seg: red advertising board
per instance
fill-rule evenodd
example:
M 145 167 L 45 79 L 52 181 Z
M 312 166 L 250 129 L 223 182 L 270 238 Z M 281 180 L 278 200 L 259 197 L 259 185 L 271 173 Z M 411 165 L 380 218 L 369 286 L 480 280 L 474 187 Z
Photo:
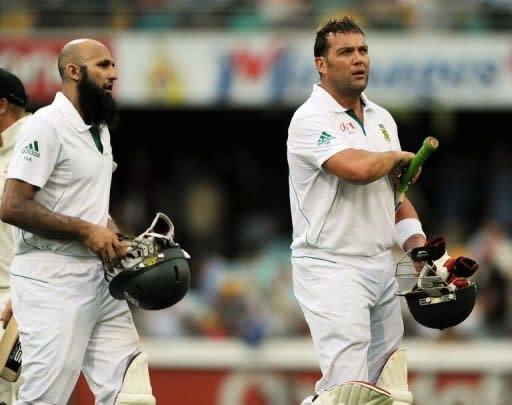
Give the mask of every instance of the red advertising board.
M 151 369 L 150 376 L 153 392 L 158 404 L 170 404 L 177 403 L 191 405 L 291 405 L 300 403 L 303 398 L 310 394 L 315 381 L 320 376 L 315 372 L 295 371 L 291 372 L 277 371 L 225 370 L 161 369 Z M 94 399 L 82 376 L 81 376 L 69 405 L 94 405 Z
M 257 348 L 251 348 L 238 341 L 195 340 L 190 338 L 181 340 L 144 340 L 142 347 L 150 360 L 150 375 L 153 392 L 159 405 L 178 404 L 195 405 L 297 405 L 312 392 L 316 381 L 320 376 L 310 341 L 305 339 L 268 342 Z M 414 405 L 510 405 L 512 401 L 512 354 L 509 341 L 443 342 L 423 340 L 404 342 L 408 358 L 408 386 L 414 397 Z M 83 377 L 81 376 L 69 405 L 92 405 L 94 401 Z
M 319 375 L 315 372 L 302 370 L 292 371 L 258 371 L 198 369 L 152 369 L 150 375 L 153 391 L 157 404 L 164 405 L 176 403 L 190 405 L 297 405 L 311 393 L 315 382 Z M 511 375 L 490 375 L 479 372 L 422 372 L 409 374 L 409 389 L 413 392 L 415 405 L 473 405 L 477 404 L 500 405 L 509 405 L 512 400 L 510 389 Z M 82 376 L 69 405 L 94 405 L 94 400 Z
M 28 37 L 20 36 L 21 37 L 0 38 L 0 67 L 11 71 L 18 75 L 25 85 L 26 91 L 29 96 L 29 103 L 33 105 L 42 105 L 47 104 L 53 100 L 56 91 L 61 90 L 61 82 L 57 66 L 58 55 L 64 44 L 73 39 L 69 32 L 65 35 L 61 36 L 54 34 L 47 37 L 43 35 L 36 37 L 32 36 Z M 108 46 L 110 46 L 110 41 L 103 38 L 97 38 Z

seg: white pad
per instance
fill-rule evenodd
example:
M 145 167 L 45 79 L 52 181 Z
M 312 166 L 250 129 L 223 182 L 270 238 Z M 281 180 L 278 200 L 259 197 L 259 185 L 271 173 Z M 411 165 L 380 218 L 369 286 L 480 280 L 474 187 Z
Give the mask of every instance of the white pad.
M 13 387 L 11 386 L 14 384 L 3 379 L 0 379 L 0 404 L 13 404 L 15 403 L 15 399 L 13 391 Z
M 314 400 L 313 405 L 393 405 L 393 400 L 389 392 L 377 386 L 363 382 L 349 382 L 337 386 L 329 390 L 325 391 Z
M 115 405 L 156 405 L 156 399 L 152 394 L 152 390 L 149 377 L 149 373 L 147 359 L 147 355 L 141 351 L 131 362 L 125 374 L 123 384 L 121 390 L 116 398 Z
M 413 395 L 408 389 L 408 384 L 407 380 L 408 374 L 407 368 L 406 351 L 403 349 L 398 349 L 388 359 L 377 381 L 377 385 L 385 389 L 390 392 L 394 401 L 392 405 L 411 405 L 413 402 Z

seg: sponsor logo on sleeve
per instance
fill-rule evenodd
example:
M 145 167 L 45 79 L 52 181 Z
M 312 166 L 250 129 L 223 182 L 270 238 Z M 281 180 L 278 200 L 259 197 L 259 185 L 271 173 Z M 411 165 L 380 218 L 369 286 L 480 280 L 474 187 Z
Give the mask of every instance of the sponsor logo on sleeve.
M 27 160 L 31 161 L 32 157 L 39 158 L 40 156 L 38 141 L 32 141 L 23 148 L 21 152 L 22 155 L 25 155 L 25 160 Z
M 324 131 L 323 131 L 320 136 L 317 142 L 318 147 L 319 146 L 323 145 L 327 145 L 331 143 L 331 140 L 335 139 L 335 136 L 332 135 Z

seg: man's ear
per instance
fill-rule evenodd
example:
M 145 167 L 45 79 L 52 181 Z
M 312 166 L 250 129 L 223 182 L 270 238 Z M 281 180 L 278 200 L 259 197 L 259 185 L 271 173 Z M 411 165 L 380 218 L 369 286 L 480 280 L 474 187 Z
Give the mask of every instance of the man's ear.
M 315 64 L 318 72 L 321 74 L 325 73 L 325 57 L 321 56 L 317 57 L 315 57 Z
M 81 77 L 81 71 L 80 66 L 75 64 L 70 63 L 66 65 L 66 70 L 68 75 L 72 80 L 79 81 Z
M 0 115 L 3 115 L 8 111 L 9 107 L 9 101 L 5 98 L 1 98 L 0 96 Z

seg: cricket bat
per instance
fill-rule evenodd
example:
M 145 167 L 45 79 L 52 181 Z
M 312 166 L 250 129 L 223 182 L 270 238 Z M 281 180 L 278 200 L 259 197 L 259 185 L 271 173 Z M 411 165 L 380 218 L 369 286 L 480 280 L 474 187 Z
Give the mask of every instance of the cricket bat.
M 426 137 L 424 140 L 422 145 L 410 162 L 402 176 L 400 185 L 395 189 L 395 212 L 397 212 L 405 198 L 405 194 L 408 189 L 410 181 L 432 152 L 438 148 L 439 144 L 438 140 L 433 137 Z
M 12 315 L 0 341 L 0 377 L 10 382 L 15 382 L 18 378 L 21 372 L 21 346 L 19 341 L 18 326 L 15 318 Z

